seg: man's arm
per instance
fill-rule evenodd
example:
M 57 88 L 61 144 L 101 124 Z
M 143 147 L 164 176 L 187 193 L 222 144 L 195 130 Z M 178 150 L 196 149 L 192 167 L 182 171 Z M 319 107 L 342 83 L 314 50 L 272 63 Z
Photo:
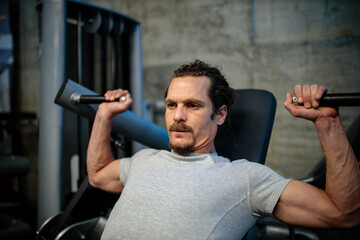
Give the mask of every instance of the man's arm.
M 299 85 L 294 88 L 294 94 L 304 106 L 297 106 L 292 104 L 290 92 L 288 93 L 284 105 L 290 112 L 294 116 L 314 121 L 324 153 L 327 165 L 326 170 L 326 186 L 325 191 L 319 189 L 309 184 L 294 180 L 289 183 L 282 194 L 274 211 L 274 216 L 279 219 L 290 224 L 312 227 L 330 228 L 343 227 L 352 227 L 360 224 L 360 173 L 358 163 L 347 137 L 339 116 L 337 110 L 332 108 L 319 108 L 318 101 L 326 90 L 325 87 L 310 86 L 306 85 L 301 88 Z
M 127 91 L 120 90 L 108 91 L 105 95 L 106 100 L 113 101 L 120 98 L 121 96 L 126 95 L 126 99 L 125 102 L 119 102 L 103 103 L 100 105 L 96 114 L 91 134 L 87 152 L 87 170 L 90 184 L 95 187 L 110 192 L 119 193 L 123 190 L 123 185 L 120 180 L 119 171 L 119 165 L 120 159 L 115 160 L 112 154 L 110 143 L 111 127 L 111 121 L 116 115 L 124 112 L 128 109 L 132 102 L 131 98 Z

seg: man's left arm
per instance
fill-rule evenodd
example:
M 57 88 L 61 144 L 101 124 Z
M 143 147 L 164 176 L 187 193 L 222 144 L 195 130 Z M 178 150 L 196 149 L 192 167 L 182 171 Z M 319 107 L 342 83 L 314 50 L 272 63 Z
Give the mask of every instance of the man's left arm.
M 360 224 L 360 173 L 358 163 L 341 122 L 340 118 L 336 109 L 327 107 L 319 107 L 319 100 L 327 89 L 323 87 L 305 85 L 302 87 L 298 85 L 294 87 L 294 93 L 298 100 L 303 106 L 292 105 L 291 94 L 288 92 L 284 105 L 294 117 L 300 117 L 313 121 L 317 129 L 319 137 L 324 153 L 326 161 L 326 186 L 325 191 L 300 181 L 294 180 L 289 183 L 283 192 L 277 204 L 273 213 L 276 218 L 290 224 L 309 227 L 326 228 L 352 227 Z

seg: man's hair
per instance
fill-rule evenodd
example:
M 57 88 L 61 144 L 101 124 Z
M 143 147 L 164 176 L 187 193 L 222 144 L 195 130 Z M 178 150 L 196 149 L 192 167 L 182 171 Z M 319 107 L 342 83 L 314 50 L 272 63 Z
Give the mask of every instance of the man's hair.
M 225 105 L 229 111 L 234 101 L 234 91 L 229 85 L 225 78 L 221 73 L 219 68 L 211 66 L 204 62 L 199 60 L 195 60 L 195 61 L 188 64 L 185 64 L 181 66 L 173 72 L 173 78 L 180 77 L 191 76 L 198 77 L 205 76 L 210 79 L 210 86 L 208 90 L 208 95 L 212 102 L 213 106 L 214 113 L 217 113 L 221 106 Z M 167 97 L 168 87 L 165 94 L 165 98 Z

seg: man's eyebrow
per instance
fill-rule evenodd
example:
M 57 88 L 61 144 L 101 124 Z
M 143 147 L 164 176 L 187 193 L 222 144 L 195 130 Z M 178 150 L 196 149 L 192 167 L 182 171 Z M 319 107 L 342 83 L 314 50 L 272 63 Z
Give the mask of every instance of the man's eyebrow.
M 193 98 L 188 98 L 181 100 L 181 102 L 188 103 L 196 103 L 201 105 L 205 105 L 205 102 L 199 99 Z M 177 101 L 170 98 L 166 98 L 168 99 L 165 99 L 165 103 L 177 102 Z
M 164 102 L 167 103 L 173 102 L 175 101 L 169 98 L 166 98 Z
M 196 103 L 201 105 L 205 105 L 205 102 L 199 99 L 191 98 L 186 99 L 184 102 L 187 103 Z

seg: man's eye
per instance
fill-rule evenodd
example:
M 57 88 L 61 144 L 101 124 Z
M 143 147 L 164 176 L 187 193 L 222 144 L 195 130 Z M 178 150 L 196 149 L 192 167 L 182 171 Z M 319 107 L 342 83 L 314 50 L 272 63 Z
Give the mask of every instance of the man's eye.
M 187 105 L 189 106 L 187 107 L 194 109 L 198 108 L 199 106 L 197 104 L 191 103 Z
M 174 108 L 175 106 L 175 104 L 173 103 L 168 103 L 166 106 L 169 108 Z

